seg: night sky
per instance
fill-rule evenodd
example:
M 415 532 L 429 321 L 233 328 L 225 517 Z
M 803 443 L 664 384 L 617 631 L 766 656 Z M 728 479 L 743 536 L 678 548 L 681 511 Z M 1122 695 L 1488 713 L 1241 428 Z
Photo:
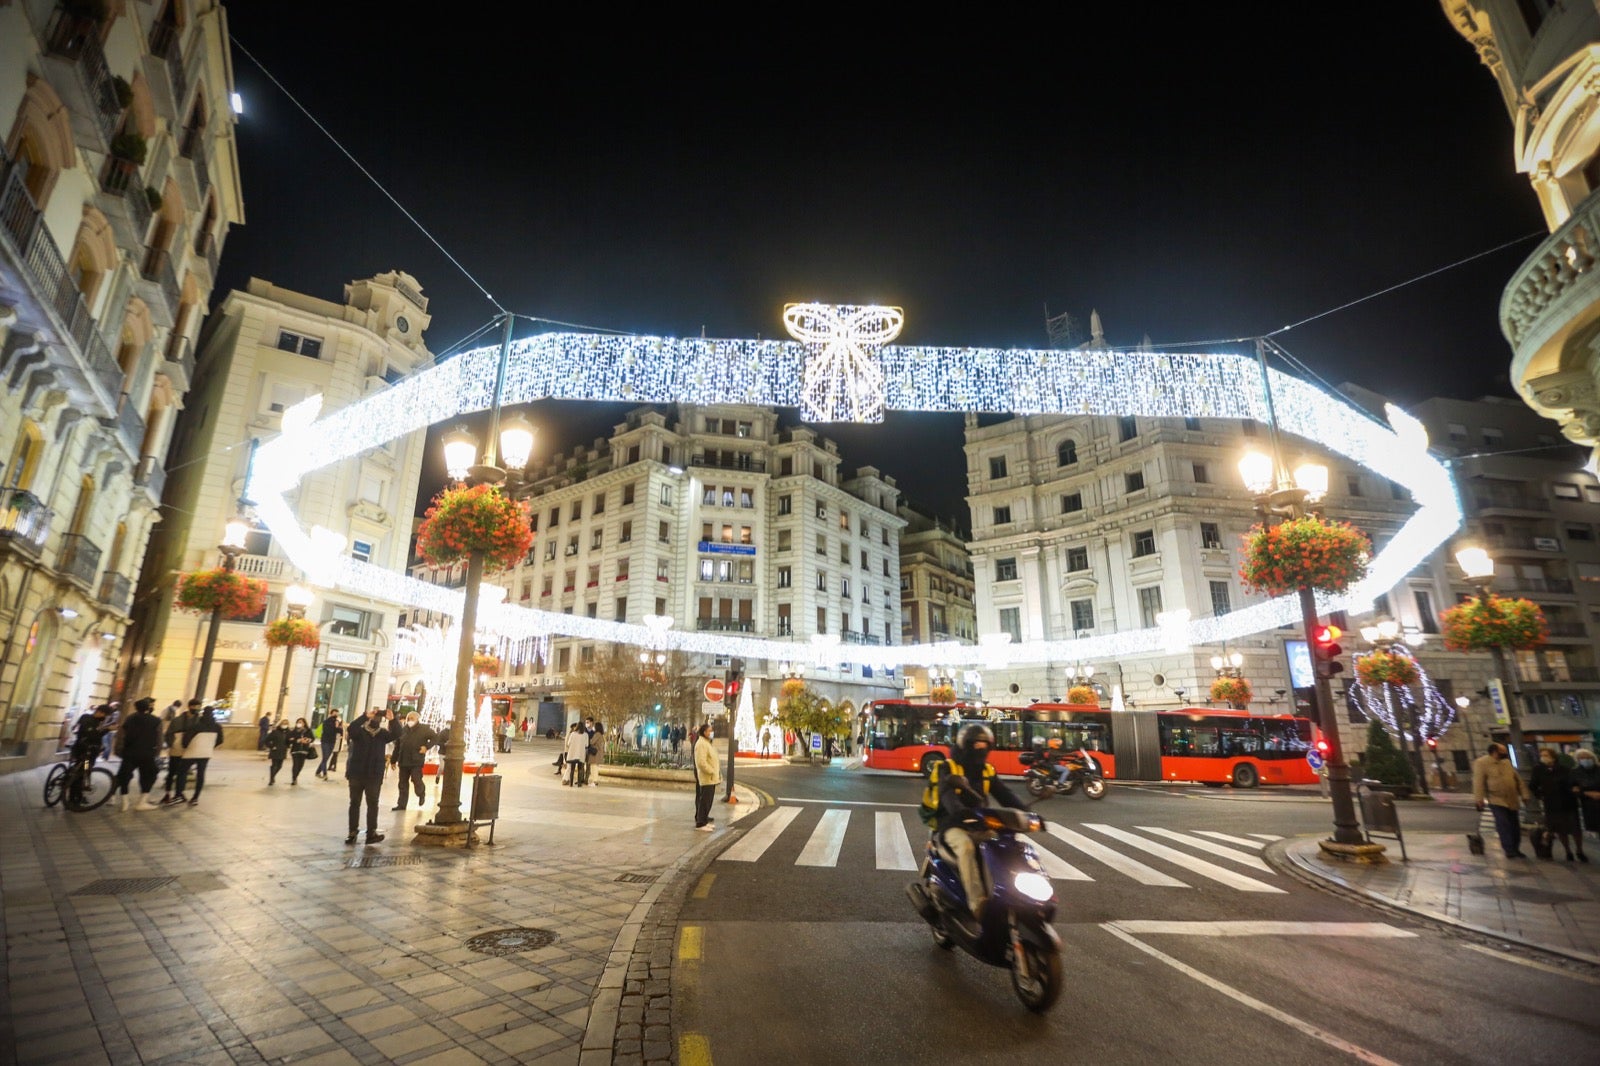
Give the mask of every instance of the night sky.
M 1330 382 L 1354 381 L 1405 400 L 1507 392 L 1508 351 L 1495 314 L 1502 286 L 1544 231 L 1532 190 L 1512 166 L 1510 126 L 1490 76 L 1433 2 L 1336 9 L 1297 4 L 1109 5 L 1003 23 L 971 22 L 976 8 L 907 7 L 896 24 L 827 16 L 825 8 L 750 7 L 742 17 L 644 20 L 611 7 L 475 4 L 420 19 L 382 5 L 232 4 L 231 33 L 510 311 L 640 334 L 781 336 L 780 308 L 792 300 L 895 303 L 906 309 L 901 343 L 1044 347 L 1044 307 L 1087 321 L 1097 308 L 1113 345 L 1255 337 L 1525 235 L 1516 245 L 1275 338 Z M 233 63 L 245 110 L 237 128 L 247 224 L 230 232 L 214 301 L 252 276 L 335 301 L 348 280 L 395 268 L 415 274 L 431 301 L 430 348 L 439 353 L 494 317 L 495 307 L 242 54 Z M 912 501 L 965 522 L 960 416 L 892 415 L 885 428 L 829 428 L 851 466 L 870 463 L 895 476 Z M 602 436 L 630 405 L 537 404 L 541 455 Z

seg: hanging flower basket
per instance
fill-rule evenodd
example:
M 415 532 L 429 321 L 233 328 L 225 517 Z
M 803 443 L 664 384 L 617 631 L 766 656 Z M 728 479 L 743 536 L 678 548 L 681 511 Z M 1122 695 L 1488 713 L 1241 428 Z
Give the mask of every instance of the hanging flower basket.
M 180 575 L 177 586 L 176 605 L 179 609 L 197 613 L 220 611 L 223 618 L 247 618 L 260 615 L 266 608 L 267 586 L 265 581 L 223 569 L 219 567 Z
M 1413 685 L 1418 679 L 1418 667 L 1414 660 L 1407 656 L 1382 650 L 1377 650 L 1356 659 L 1356 669 L 1360 681 L 1367 685 L 1390 684 L 1403 687 Z
M 1371 544 L 1365 534 L 1347 523 L 1331 521 L 1315 516 L 1304 516 L 1265 527 L 1258 525 L 1244 538 L 1244 556 L 1239 575 L 1248 588 L 1274 596 L 1281 596 L 1304 587 L 1339 594 L 1366 575 Z
M 1210 688 L 1210 700 L 1217 702 L 1223 702 L 1235 707 L 1242 708 L 1248 705 L 1252 698 L 1252 688 L 1248 680 L 1242 678 L 1222 677 L 1214 680 Z
M 956 691 L 951 685 L 936 685 L 930 691 L 930 700 L 935 703 L 953 703 L 956 699 Z
M 320 635 L 318 626 L 308 618 L 281 618 L 266 626 L 265 638 L 269 647 L 285 647 L 289 646 L 313 649 L 320 645 Z
M 1441 616 L 1444 643 L 1450 650 L 1483 650 L 1497 646 L 1518 649 L 1530 649 L 1543 644 L 1548 636 L 1548 625 L 1541 608 L 1527 599 L 1490 596 L 1487 601 L 1476 599 L 1465 601 L 1443 612 Z
M 1075 705 L 1085 705 L 1098 706 L 1099 702 L 1098 694 L 1092 687 L 1085 685 L 1077 685 L 1069 688 L 1067 695 L 1067 703 Z
M 497 675 L 501 668 L 501 661 L 499 657 L 490 653 L 474 653 L 472 660 L 473 673 L 480 675 Z
M 447 566 L 466 558 L 471 551 L 483 552 L 486 573 L 512 568 L 526 555 L 534 540 L 527 505 L 510 499 L 495 484 L 470 487 L 449 486 L 435 497 L 418 529 L 417 541 L 419 553 L 433 566 Z

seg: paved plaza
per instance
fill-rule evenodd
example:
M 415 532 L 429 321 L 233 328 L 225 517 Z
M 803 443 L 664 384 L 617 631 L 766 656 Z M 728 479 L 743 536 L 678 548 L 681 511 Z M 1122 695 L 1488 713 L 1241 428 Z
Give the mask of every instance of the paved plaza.
M 560 787 L 551 767 L 555 745 L 537 741 L 502 757 L 503 795 L 494 846 L 467 850 L 414 847 L 408 829 L 428 814 L 391 812 L 397 789 L 393 775 L 385 782 L 379 826 L 389 835 L 379 846 L 344 845 L 347 793 L 343 778 L 318 781 L 309 768 L 292 787 L 286 772 L 269 788 L 265 760 L 254 752 L 222 751 L 214 761 L 198 806 L 123 813 L 113 805 L 79 815 L 42 807 L 43 769 L 0 777 L 0 914 L 4 983 L 0 987 L 0 1064 L 270 1063 L 345 1064 L 589 1063 L 670 1059 L 669 973 L 675 885 L 723 835 L 692 831 L 692 793 L 606 784 L 582 790 Z

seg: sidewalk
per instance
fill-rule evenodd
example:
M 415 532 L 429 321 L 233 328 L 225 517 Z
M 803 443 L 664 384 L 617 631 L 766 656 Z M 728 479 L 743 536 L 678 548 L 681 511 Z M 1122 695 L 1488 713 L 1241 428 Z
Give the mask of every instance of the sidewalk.
M 666 987 L 676 903 L 704 850 L 723 836 L 692 831 L 692 792 L 613 787 L 562 788 L 542 748 L 519 745 L 501 762 L 502 792 L 495 846 L 464 850 L 412 847 L 410 828 L 432 812 L 391 812 L 398 787 L 392 774 L 383 788 L 379 826 L 389 837 L 378 846 L 344 846 L 347 793 L 343 780 L 318 781 L 307 768 L 298 786 L 266 786 L 266 762 L 254 752 L 218 752 L 198 806 L 122 814 L 113 804 L 81 815 L 41 806 L 44 768 L 0 777 L 0 1064 L 296 1063 L 335 1066 L 353 1064 L 592 1063 L 670 1061 L 670 1039 L 651 1047 L 670 1002 Z M 757 810 L 759 797 L 741 788 L 741 804 L 716 808 L 719 825 Z M 646 1005 L 651 1026 L 629 1026 Z
M 1373 838 L 1387 847 L 1387 864 L 1367 865 L 1324 859 L 1316 838 L 1302 837 L 1276 843 L 1268 849 L 1267 858 L 1307 881 L 1356 893 L 1368 900 L 1425 918 L 1600 966 L 1600 847 L 1592 833 L 1584 843 L 1591 863 L 1567 863 L 1557 842 L 1554 861 L 1534 859 L 1531 845 L 1524 839 L 1525 859 L 1506 859 L 1498 846 L 1491 819 L 1486 813 L 1476 831 L 1485 838 L 1485 855 L 1471 855 L 1465 835 L 1471 821 L 1464 819 L 1462 833 L 1405 833 L 1408 862 L 1402 862 L 1399 843 L 1384 837 Z

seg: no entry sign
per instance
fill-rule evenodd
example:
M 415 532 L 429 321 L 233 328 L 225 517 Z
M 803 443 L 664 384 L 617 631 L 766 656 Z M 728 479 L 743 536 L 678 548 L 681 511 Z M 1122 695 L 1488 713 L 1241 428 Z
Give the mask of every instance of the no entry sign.
M 724 698 L 726 685 L 723 679 L 713 678 L 705 682 L 703 688 L 703 695 L 706 700 L 712 702 L 721 702 Z

